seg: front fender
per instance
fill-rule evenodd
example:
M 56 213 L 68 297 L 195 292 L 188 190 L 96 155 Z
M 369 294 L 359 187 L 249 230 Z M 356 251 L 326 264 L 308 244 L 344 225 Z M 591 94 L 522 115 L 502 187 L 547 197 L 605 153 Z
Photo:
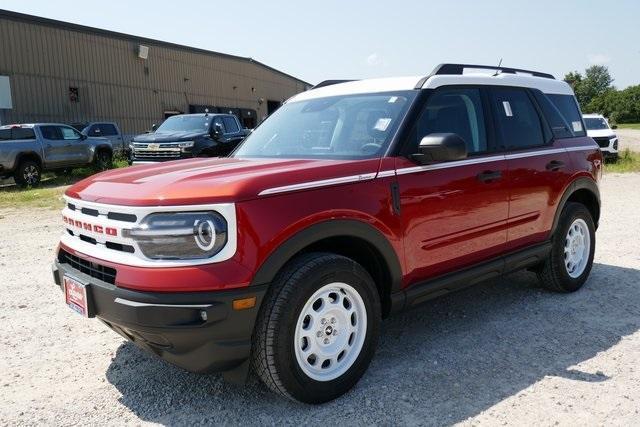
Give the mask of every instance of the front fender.
M 391 290 L 396 291 L 401 288 L 402 278 L 401 264 L 393 247 L 383 233 L 369 223 L 354 219 L 333 219 L 320 222 L 307 227 L 297 232 L 282 243 L 266 258 L 257 271 L 251 284 L 256 285 L 268 283 L 272 281 L 283 266 L 298 253 L 306 247 L 325 239 L 333 237 L 354 237 L 365 241 L 374 247 L 382 256 L 386 263 L 392 279 Z

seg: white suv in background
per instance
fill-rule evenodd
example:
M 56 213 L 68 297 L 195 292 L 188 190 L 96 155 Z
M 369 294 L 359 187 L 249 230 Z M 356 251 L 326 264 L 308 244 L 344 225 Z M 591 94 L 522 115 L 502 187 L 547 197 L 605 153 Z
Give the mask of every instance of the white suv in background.
M 605 159 L 616 161 L 618 158 L 618 138 L 612 129 L 616 127 L 611 128 L 606 118 L 599 114 L 585 114 L 583 117 L 588 136 L 594 139 L 599 146 Z

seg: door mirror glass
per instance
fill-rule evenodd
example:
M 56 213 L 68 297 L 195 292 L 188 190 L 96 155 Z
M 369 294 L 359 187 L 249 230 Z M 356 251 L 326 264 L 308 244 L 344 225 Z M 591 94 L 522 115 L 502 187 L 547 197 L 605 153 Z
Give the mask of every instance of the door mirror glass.
M 467 149 L 466 142 L 458 135 L 454 133 L 432 133 L 422 138 L 419 145 L 419 152 L 412 155 L 413 160 L 422 165 L 431 163 L 451 161 L 465 159 L 467 156 Z

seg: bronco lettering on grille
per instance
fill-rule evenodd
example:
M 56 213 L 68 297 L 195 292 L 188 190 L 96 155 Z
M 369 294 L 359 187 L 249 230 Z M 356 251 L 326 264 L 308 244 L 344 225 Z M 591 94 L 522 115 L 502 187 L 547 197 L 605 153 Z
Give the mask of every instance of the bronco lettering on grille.
M 116 228 L 110 227 L 106 227 L 77 220 L 75 220 L 64 215 L 63 216 L 63 222 L 73 227 L 93 232 L 99 234 L 105 234 L 111 236 L 117 236 L 118 232 Z

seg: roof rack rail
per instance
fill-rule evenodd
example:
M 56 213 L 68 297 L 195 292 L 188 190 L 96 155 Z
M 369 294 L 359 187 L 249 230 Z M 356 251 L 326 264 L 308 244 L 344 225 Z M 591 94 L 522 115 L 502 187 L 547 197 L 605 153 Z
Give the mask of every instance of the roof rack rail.
M 525 73 L 537 77 L 552 79 L 556 79 L 552 74 L 529 70 L 506 67 L 470 64 L 461 64 L 446 63 L 437 65 L 429 75 L 421 79 L 416 85 L 415 89 L 420 89 L 429 77 L 436 75 L 464 75 L 464 69 L 494 70 L 503 73 L 515 74 L 520 73 Z
M 346 79 L 344 80 L 327 80 L 323 81 L 312 87 L 312 89 L 315 89 L 327 86 L 343 83 L 355 81 L 355 80 L 350 79 Z

